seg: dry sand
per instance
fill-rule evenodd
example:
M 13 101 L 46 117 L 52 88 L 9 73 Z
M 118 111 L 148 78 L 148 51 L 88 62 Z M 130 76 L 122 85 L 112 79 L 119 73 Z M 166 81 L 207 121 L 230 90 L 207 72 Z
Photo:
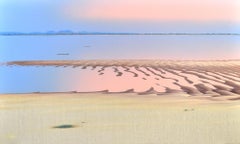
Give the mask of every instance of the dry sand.
M 205 97 L 190 97 L 184 94 L 172 94 L 159 96 L 155 95 L 141 95 L 122 93 L 122 94 L 78 93 L 48 93 L 44 94 L 16 94 L 0 95 L 0 144 L 94 144 L 240 144 L 240 101 L 225 100 L 224 97 L 218 97 L 214 100 L 210 100 Z

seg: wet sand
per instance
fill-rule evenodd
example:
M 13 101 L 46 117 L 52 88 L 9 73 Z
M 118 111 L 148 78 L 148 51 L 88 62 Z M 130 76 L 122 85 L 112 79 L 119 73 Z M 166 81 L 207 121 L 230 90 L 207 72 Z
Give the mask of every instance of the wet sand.
M 49 93 L 41 94 L 36 93 L 34 94 L 14 94 L 0 95 L 0 143 L 5 144 L 74 144 L 78 143 L 85 144 L 176 144 L 240 144 L 240 100 L 228 100 L 230 96 L 215 97 L 210 99 L 206 96 L 190 96 L 184 93 L 163 95 L 147 94 L 149 95 L 140 95 L 132 93 L 115 93 L 110 94 L 98 93 Z
M 163 66 L 178 67 L 182 66 L 183 67 L 196 66 L 194 67 L 201 66 L 214 66 L 212 67 L 221 66 L 231 66 L 235 65 L 236 66 L 240 66 L 240 60 L 156 60 L 137 60 L 131 59 L 133 60 L 56 60 L 46 61 L 48 60 L 42 61 L 13 61 L 5 63 L 7 65 L 11 65 L 30 66 L 37 66 L 35 65 L 42 66 L 106 66 L 104 67 L 111 66 L 136 66 L 138 67 L 143 66 L 156 67 Z
M 70 67 L 73 69 L 78 67 L 94 75 L 88 76 L 93 79 L 88 80 L 87 78 L 83 81 L 91 84 L 89 90 L 86 92 L 91 92 L 96 90 L 107 91 L 124 92 L 129 90 L 134 93 L 143 94 L 154 94 L 163 95 L 171 93 L 177 93 L 182 92 L 192 96 L 201 95 L 216 97 L 229 96 L 235 95 L 236 97 L 231 100 L 240 99 L 240 89 L 240 61 L 236 60 L 200 61 L 190 61 L 192 60 L 184 61 L 162 60 L 77 60 L 73 61 L 15 61 L 6 63 L 7 66 L 42 66 L 65 67 Z M 84 90 L 73 89 L 74 91 L 83 92 Z M 111 85 L 111 83 L 116 83 L 117 86 Z M 65 75 L 66 80 L 70 75 Z M 77 83 L 76 81 L 71 83 Z

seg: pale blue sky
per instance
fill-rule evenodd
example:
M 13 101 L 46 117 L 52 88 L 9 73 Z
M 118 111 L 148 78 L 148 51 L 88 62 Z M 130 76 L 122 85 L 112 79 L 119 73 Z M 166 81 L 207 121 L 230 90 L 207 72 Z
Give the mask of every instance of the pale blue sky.
M 0 31 L 7 31 L 30 32 L 43 32 L 51 30 L 69 30 L 78 31 L 101 32 L 240 32 L 240 28 L 238 18 L 237 16 L 235 21 L 231 19 L 203 20 L 198 21 L 189 19 L 164 20 L 156 18 L 152 20 L 144 19 L 135 19 L 136 16 L 134 14 L 132 20 L 119 18 L 118 17 L 110 19 L 104 17 L 98 19 L 90 15 L 88 18 L 83 17 L 85 13 L 87 14 L 90 10 L 92 6 L 90 4 L 98 1 L 99 9 L 104 6 L 100 3 L 99 5 L 99 0 L 57 0 L 59 1 L 51 0 L 0 0 Z M 76 12 L 76 17 L 71 16 L 71 11 Z M 74 9 L 80 10 L 83 9 L 88 9 L 83 11 L 74 11 Z M 111 4 L 111 1 L 106 0 L 101 2 L 107 2 Z M 137 11 L 137 9 L 133 6 L 133 10 Z M 98 9 L 98 5 L 93 8 Z M 114 2 L 121 1 L 119 0 L 114 0 Z M 216 9 L 218 4 L 217 0 L 216 5 Z M 235 16 L 235 13 L 231 14 Z M 172 11 L 174 12 L 174 8 Z M 191 13 L 188 15 L 192 15 Z M 208 0 L 213 1 L 215 0 Z

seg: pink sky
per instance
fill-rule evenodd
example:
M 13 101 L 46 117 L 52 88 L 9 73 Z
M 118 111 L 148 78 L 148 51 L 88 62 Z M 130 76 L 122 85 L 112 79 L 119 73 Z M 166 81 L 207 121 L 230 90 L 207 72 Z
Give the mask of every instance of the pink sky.
M 136 21 L 142 21 L 146 20 L 151 21 L 201 21 L 205 22 L 212 21 L 217 21 L 240 22 L 240 4 L 239 0 L 176 0 L 90 0 L 83 3 L 78 2 L 74 2 L 66 6 L 64 10 L 66 16 L 77 20 L 80 19 L 96 20 L 129 21 L 129 20 Z

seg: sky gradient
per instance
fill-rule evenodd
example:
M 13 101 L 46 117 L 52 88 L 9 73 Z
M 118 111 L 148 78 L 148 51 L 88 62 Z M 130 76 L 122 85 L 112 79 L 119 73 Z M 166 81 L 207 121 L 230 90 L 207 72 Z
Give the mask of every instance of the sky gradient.
M 0 0 L 0 19 L 1 23 L 0 27 L 0 31 L 13 31 L 28 32 L 37 31 L 62 30 L 85 31 L 96 32 L 240 32 L 240 15 L 240 2 L 237 0 L 200 0 L 202 1 L 194 0 L 130 0 L 61 0 L 57 1 L 39 0 Z
M 99 20 L 105 20 L 114 21 L 112 20 L 121 21 L 151 21 L 155 22 L 168 21 L 205 22 L 219 22 L 223 21 L 230 22 L 240 22 L 238 15 L 240 13 L 239 0 L 200 0 L 180 0 L 182 1 L 174 0 L 119 0 L 91 0 L 84 3 L 78 2 L 74 2 L 65 8 L 65 12 L 67 17 L 69 16 L 74 19 Z

